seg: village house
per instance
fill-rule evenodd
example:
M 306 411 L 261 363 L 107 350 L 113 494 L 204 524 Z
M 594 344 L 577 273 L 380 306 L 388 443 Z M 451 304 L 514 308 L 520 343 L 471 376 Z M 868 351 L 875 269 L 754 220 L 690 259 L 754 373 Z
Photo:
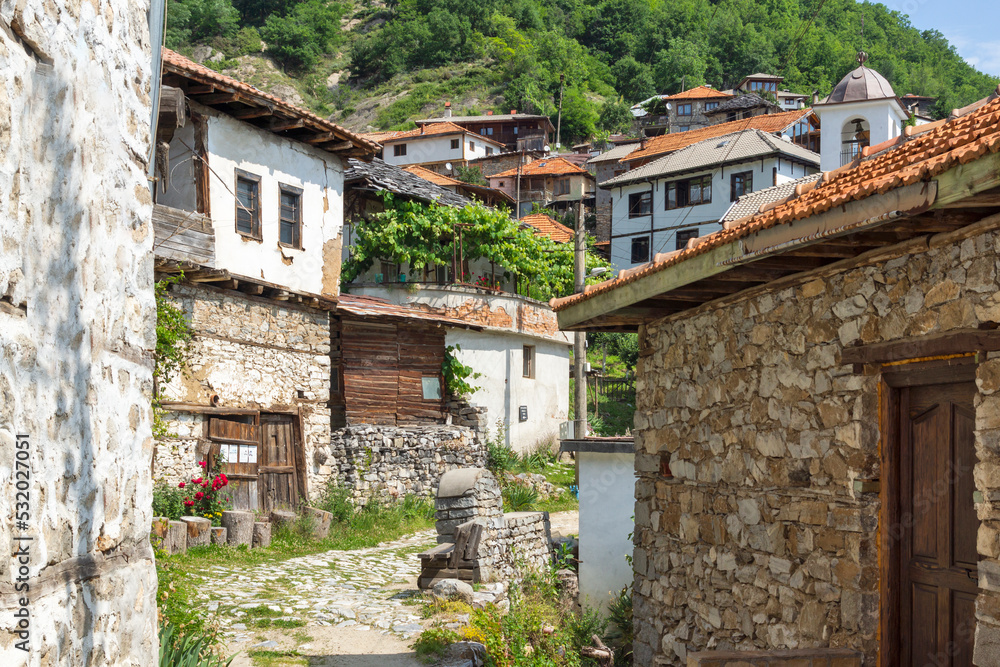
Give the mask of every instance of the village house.
M 0 619 L 0 665 L 91 665 L 136 667 L 157 664 L 157 574 L 149 537 L 151 521 L 151 387 L 156 318 L 150 252 L 153 242 L 149 172 L 153 103 L 158 88 L 153 63 L 163 33 L 154 31 L 165 3 L 108 0 L 97 6 L 76 0 L 5 4 L 0 12 L 0 49 L 3 71 L 0 81 L 0 389 L 1 512 L 0 535 L 5 551 L 0 566 L 3 613 Z
M 656 255 L 686 248 L 689 241 L 722 228 L 719 221 L 733 203 L 745 194 L 814 173 L 819 168 L 820 156 L 790 141 L 760 130 L 744 130 L 701 141 L 603 182 L 600 187 L 611 192 L 610 261 L 616 269 L 627 269 L 648 262 Z
M 487 206 L 495 208 L 502 206 L 513 208 L 514 200 L 505 192 L 482 185 L 467 183 L 436 172 L 419 165 L 414 165 L 403 168 L 407 172 L 431 182 L 447 190 L 464 196 L 472 200 L 479 201 Z
M 781 76 L 763 73 L 755 73 L 744 78 L 736 87 L 733 94 L 746 93 L 771 95 L 782 110 L 792 110 L 804 107 L 811 97 L 807 94 L 793 93 L 786 89 L 780 89 L 781 83 L 785 80 Z
M 706 112 L 706 116 L 714 123 L 731 122 L 736 120 L 749 118 L 770 113 L 777 113 L 782 111 L 781 107 L 755 93 L 743 93 L 723 102 L 711 111 Z
M 626 169 L 625 165 L 621 164 L 620 160 L 639 147 L 639 142 L 637 141 L 618 144 L 599 154 L 589 159 L 587 163 L 589 169 L 593 171 L 598 185 L 595 201 L 595 210 L 596 224 L 594 232 L 594 237 L 598 243 L 610 242 L 611 228 L 611 214 L 612 198 L 611 191 L 600 187 L 601 183 L 625 173 Z
M 996 665 L 1000 659 L 1000 491 L 998 354 L 1000 213 L 1000 103 L 995 96 L 985 104 L 863 150 L 857 159 L 718 231 L 576 295 L 553 301 L 562 330 L 638 330 L 640 345 L 635 423 L 634 654 L 636 665 L 836 664 L 841 665 Z
M 169 435 L 157 441 L 153 475 L 173 480 L 186 479 L 202 460 L 223 456 L 233 508 L 268 511 L 277 506 L 295 507 L 322 489 L 314 454 L 330 443 L 330 314 L 339 296 L 345 162 L 354 156 L 371 159 L 376 147 L 339 126 L 164 49 L 163 66 L 164 99 L 157 139 L 161 149 L 154 214 L 156 277 L 181 277 L 170 293 L 186 314 L 195 335 L 185 369 L 160 391 Z
M 414 121 L 420 126 L 446 122 L 458 125 L 486 140 L 498 142 L 504 145 L 505 152 L 547 152 L 551 143 L 552 134 L 557 130 L 546 115 L 519 113 L 515 110 L 511 110 L 510 114 L 494 114 L 491 110 L 482 115 L 468 116 L 452 116 L 450 102 L 445 102 L 445 113 L 443 117 Z
M 382 146 L 380 157 L 388 164 L 396 166 L 420 165 L 438 173 L 453 174 L 456 167 L 468 165 L 468 161 L 502 152 L 504 145 L 490 137 L 480 136 L 451 122 L 422 123 L 416 129 L 405 131 L 368 133 L 361 136 Z
M 564 213 L 581 203 L 586 207 L 593 207 L 596 187 L 594 177 L 584 168 L 571 162 L 564 157 L 548 157 L 489 176 L 490 187 L 504 192 L 516 200 L 518 217 L 529 214 L 535 205 Z
M 659 95 L 632 106 L 632 113 L 636 120 L 640 135 L 648 137 L 687 131 L 704 127 L 714 122 L 706 114 L 712 112 L 722 102 L 730 99 L 733 95 L 714 89 L 710 86 L 702 85 L 671 95 Z

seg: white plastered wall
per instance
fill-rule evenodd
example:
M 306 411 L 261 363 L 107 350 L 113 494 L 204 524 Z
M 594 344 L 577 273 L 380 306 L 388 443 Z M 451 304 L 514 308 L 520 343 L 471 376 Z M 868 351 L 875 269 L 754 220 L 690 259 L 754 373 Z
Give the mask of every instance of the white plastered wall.
M 820 120 L 822 131 L 820 136 L 821 152 L 821 170 L 828 171 L 841 167 L 842 131 L 845 124 L 856 118 L 861 118 L 868 122 L 870 134 L 869 143 L 873 146 L 900 135 L 907 116 L 895 97 L 862 102 L 814 106 L 814 110 Z

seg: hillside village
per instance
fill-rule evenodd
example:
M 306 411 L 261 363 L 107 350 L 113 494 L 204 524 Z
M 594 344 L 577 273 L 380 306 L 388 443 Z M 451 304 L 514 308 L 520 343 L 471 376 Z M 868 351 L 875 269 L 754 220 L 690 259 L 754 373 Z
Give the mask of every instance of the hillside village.
M 0 9 L 0 43 L 6 60 L 0 127 L 7 148 L 0 157 L 0 435 L 6 452 L 1 537 L 14 546 L 4 571 L 1 663 L 15 665 L 485 665 L 794 666 L 1000 665 L 999 417 L 1000 89 L 942 114 L 940 98 L 895 87 L 862 49 L 823 90 L 797 87 L 776 70 L 727 72 L 728 86 L 635 87 L 613 134 L 564 126 L 562 84 L 557 109 L 472 110 L 448 100 L 396 127 L 349 128 L 336 117 L 232 76 L 236 69 L 162 45 L 178 36 L 164 5 L 56 1 Z M 307 57 L 278 39 L 273 53 Z

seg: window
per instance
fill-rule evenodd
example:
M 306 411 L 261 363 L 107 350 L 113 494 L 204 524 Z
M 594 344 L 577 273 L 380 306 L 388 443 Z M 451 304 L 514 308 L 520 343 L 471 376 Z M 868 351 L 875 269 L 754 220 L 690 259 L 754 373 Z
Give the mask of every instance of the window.
M 493 154 L 493 148 L 488 146 L 487 146 L 485 150 L 486 150 L 486 155 L 488 156 Z
M 395 144 L 394 147 L 394 156 L 398 157 L 401 156 L 405 156 L 407 153 L 407 148 L 406 144 Z
M 677 116 L 692 116 L 692 103 L 685 103 L 683 104 L 677 104 Z
M 673 182 L 666 184 L 665 210 L 669 210 L 689 206 L 693 206 L 712 203 L 712 175 L 706 175 L 696 178 Z
M 518 135 L 519 131 L 518 131 L 519 129 L 516 125 L 513 129 L 513 133 L 515 136 Z
M 698 228 L 689 229 L 679 230 L 676 235 L 676 249 L 681 250 L 686 248 L 690 239 L 699 237 Z
M 570 179 L 566 178 L 564 179 L 560 179 L 555 181 L 555 187 L 554 194 L 557 196 L 564 195 L 568 195 L 570 191 Z
M 691 126 L 679 126 L 677 129 L 678 132 L 685 132 L 689 131 L 690 127 Z
M 475 151 L 475 142 L 470 141 L 469 144 L 469 150 L 471 151 Z
M 280 183 L 279 222 L 279 244 L 301 249 L 301 199 L 302 189 L 286 185 Z
M 535 346 L 524 345 L 523 348 L 522 362 L 523 360 L 523 377 L 528 378 L 535 378 Z
M 649 249 L 650 245 L 649 241 L 649 237 L 637 237 L 632 239 L 631 244 L 631 263 L 634 264 L 649 262 Z
M 629 194 L 629 217 L 641 217 L 651 215 L 651 209 L 652 193 L 648 191 L 645 192 Z
M 753 176 L 752 172 L 744 172 L 731 175 L 731 201 L 735 201 L 742 195 L 752 192 L 753 188 Z
M 460 139 L 452 139 L 450 143 L 450 145 L 451 149 L 455 150 L 460 149 Z
M 499 187 L 505 187 L 505 181 L 500 181 L 499 183 Z
M 706 110 L 707 111 L 711 111 L 717 109 L 719 105 L 719 102 L 707 102 L 705 106 Z
M 260 240 L 261 236 L 260 221 L 260 200 L 259 195 L 260 177 L 237 169 L 236 196 L 236 232 Z
M 439 400 L 442 398 L 441 385 L 441 379 L 437 376 L 422 376 L 422 398 L 425 400 Z
M 481 128 L 480 133 L 483 136 L 493 136 L 494 130 L 491 126 L 486 128 Z

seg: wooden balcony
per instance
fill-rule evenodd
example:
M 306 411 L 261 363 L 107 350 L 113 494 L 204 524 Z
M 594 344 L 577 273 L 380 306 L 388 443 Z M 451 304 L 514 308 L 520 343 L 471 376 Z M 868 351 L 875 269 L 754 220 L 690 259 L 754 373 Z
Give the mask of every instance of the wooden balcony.
M 211 220 L 202 214 L 173 208 L 157 204 L 153 211 L 154 241 L 154 254 L 157 258 L 191 263 L 210 268 L 215 268 L 215 239 Z

